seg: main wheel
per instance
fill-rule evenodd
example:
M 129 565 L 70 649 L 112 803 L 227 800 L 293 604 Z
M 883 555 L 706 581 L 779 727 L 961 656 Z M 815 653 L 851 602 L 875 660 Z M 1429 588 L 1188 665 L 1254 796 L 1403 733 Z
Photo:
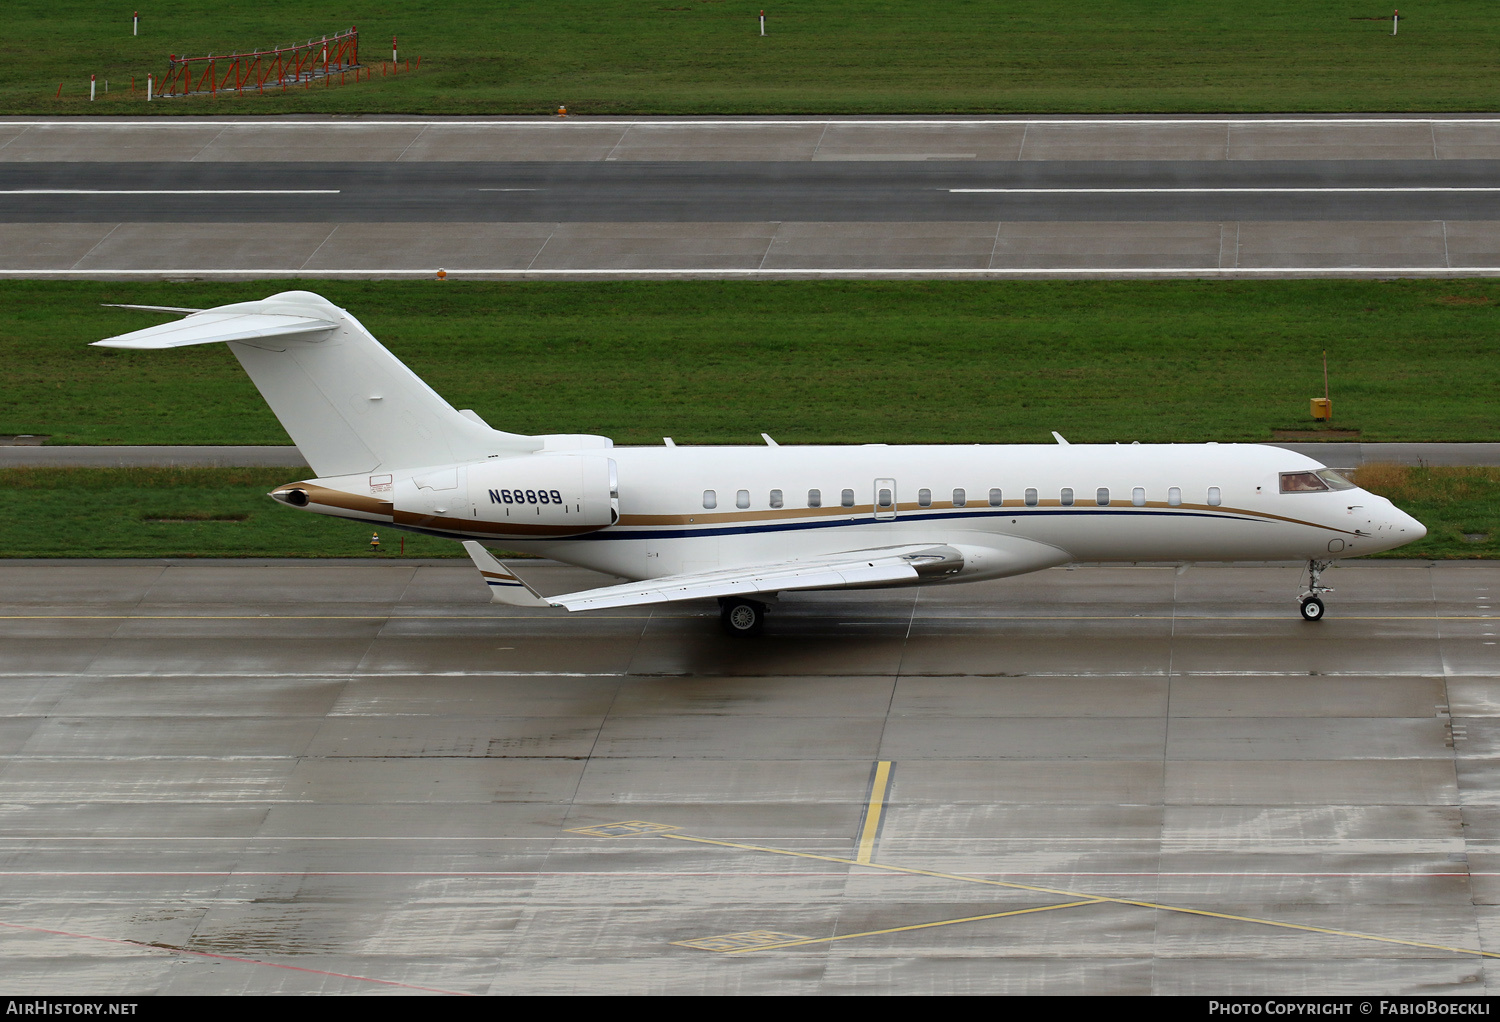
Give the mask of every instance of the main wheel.
M 1311 622 L 1319 621 L 1323 618 L 1325 611 L 1324 603 L 1317 597 L 1311 597 L 1302 601 L 1300 605 L 1300 613 L 1304 620 Z
M 726 598 L 721 600 L 721 624 L 726 633 L 737 636 L 749 636 L 758 634 L 764 628 L 765 612 L 765 605 L 755 601 L 736 598 Z

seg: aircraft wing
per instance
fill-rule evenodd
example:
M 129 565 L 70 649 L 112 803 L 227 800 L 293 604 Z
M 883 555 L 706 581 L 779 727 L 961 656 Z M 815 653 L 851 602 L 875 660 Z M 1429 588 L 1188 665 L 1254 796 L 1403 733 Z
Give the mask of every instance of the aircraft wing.
M 963 555 L 950 547 L 929 544 L 864 550 L 780 563 L 675 575 L 549 597 L 539 597 L 514 574 L 475 543 L 464 543 L 492 591 L 492 601 L 533 606 L 544 604 L 578 611 L 727 596 L 745 596 L 795 590 L 858 587 L 913 580 L 924 574 L 946 574 L 963 565 Z

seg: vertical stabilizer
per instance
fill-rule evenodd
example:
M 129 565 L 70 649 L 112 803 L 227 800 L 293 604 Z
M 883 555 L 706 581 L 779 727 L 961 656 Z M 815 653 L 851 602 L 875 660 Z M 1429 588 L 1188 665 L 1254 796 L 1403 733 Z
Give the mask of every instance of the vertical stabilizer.
M 226 341 L 317 476 L 326 477 L 421 467 L 538 450 L 543 441 L 494 429 L 457 411 L 379 343 L 353 316 L 312 292 L 290 291 L 263 300 L 209 309 L 176 322 L 96 342 L 104 347 L 157 348 Z

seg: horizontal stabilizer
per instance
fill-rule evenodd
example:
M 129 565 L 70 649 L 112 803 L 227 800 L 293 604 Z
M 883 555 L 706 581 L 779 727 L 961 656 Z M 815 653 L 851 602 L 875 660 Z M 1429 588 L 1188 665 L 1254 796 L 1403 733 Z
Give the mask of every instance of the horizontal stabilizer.
M 669 576 L 547 598 L 546 602 L 573 611 L 599 609 L 673 601 L 811 589 L 857 588 L 915 580 L 918 576 L 917 564 L 944 560 L 943 549 L 929 545 L 848 552 L 830 557 L 750 567 Z
M 337 324 L 326 320 L 299 316 L 258 313 L 208 312 L 188 316 L 183 320 L 144 329 L 94 342 L 95 346 L 126 349 L 155 350 L 210 343 L 235 341 L 252 342 L 262 339 L 305 337 L 326 333 L 336 328 Z
M 112 303 L 101 303 L 102 307 L 110 307 L 169 314 L 189 315 L 205 311 L 204 309 L 179 307 L 147 305 Z
M 463 545 L 491 591 L 491 602 L 524 607 L 544 607 L 552 605 L 539 596 L 518 576 L 495 558 L 480 544 L 474 541 L 464 541 Z

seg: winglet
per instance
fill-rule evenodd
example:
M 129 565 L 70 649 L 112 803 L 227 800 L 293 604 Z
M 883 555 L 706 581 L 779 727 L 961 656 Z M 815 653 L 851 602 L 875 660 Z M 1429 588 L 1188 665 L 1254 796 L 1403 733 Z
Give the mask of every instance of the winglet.
M 537 595 L 531 587 L 492 556 L 480 543 L 473 541 L 464 541 L 463 546 L 490 589 L 492 602 L 524 607 L 544 607 L 552 605 Z

